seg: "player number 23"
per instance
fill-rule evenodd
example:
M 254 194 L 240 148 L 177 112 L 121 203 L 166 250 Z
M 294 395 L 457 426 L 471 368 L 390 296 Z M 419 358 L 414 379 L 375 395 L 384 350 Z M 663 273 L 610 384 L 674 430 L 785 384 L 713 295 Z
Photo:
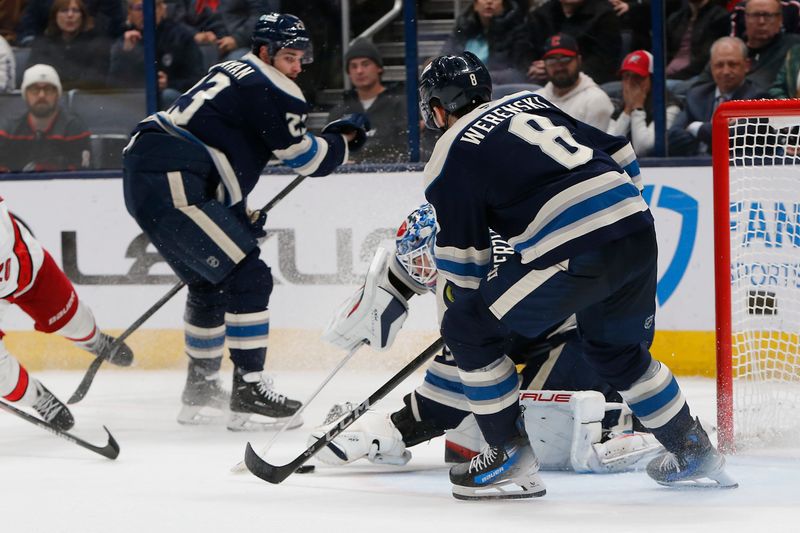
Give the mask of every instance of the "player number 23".
M 593 154 L 592 149 L 577 142 L 572 136 L 567 128 L 563 126 L 555 126 L 547 117 L 522 113 L 516 115 L 511 119 L 508 130 L 512 133 L 528 143 L 537 146 L 547 155 L 568 169 L 572 169 L 589 161 Z

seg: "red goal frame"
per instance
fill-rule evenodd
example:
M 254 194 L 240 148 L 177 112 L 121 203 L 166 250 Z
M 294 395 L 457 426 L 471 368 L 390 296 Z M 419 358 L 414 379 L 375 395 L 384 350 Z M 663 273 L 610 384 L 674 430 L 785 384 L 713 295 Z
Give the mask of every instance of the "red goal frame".
M 790 116 L 800 116 L 800 99 L 783 100 L 757 100 L 731 101 L 723 103 L 716 109 L 712 122 L 712 144 L 714 203 L 714 263 L 716 331 L 717 417 L 719 450 L 725 453 L 735 453 L 733 409 L 731 294 L 731 266 L 729 160 L 729 120 L 739 118 Z

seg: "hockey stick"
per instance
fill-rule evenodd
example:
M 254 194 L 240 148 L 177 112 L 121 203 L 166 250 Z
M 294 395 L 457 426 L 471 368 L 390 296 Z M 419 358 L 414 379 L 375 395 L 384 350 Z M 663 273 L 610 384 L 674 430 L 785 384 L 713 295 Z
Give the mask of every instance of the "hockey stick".
M 123 342 L 147 320 L 178 292 L 184 287 L 185 283 L 179 280 L 173 287 L 130 326 L 112 343 L 111 348 L 108 353 L 113 354 L 118 346 Z M 78 387 L 66 403 L 73 404 L 82 400 L 88 391 L 104 359 L 98 356 L 90 365 L 87 370 Z M 298 175 L 285 187 L 263 207 L 260 211 L 265 212 L 269 211 L 299 185 L 307 176 Z
M 332 428 L 292 461 L 282 466 L 275 466 L 268 463 L 256 453 L 248 441 L 245 453 L 245 463 L 248 469 L 256 476 L 270 483 L 279 484 L 306 462 L 359 418 L 371 407 L 395 388 L 411 374 L 439 351 L 443 345 L 443 340 L 439 338 L 414 359 L 410 362 L 363 402 L 345 416 Z
M 312 402 L 320 392 L 328 383 L 352 357 L 365 342 L 362 341 L 350 350 L 310 396 L 294 414 L 286 424 L 282 425 L 278 432 L 276 432 L 267 444 L 262 449 L 260 455 L 264 457 L 277 439 L 284 431 L 292 426 L 292 424 L 306 408 L 308 404 Z M 245 471 L 246 467 L 244 461 L 241 461 L 231 468 L 231 473 L 239 473 Z
M 90 443 L 65 431 L 60 430 L 48 423 L 4 402 L 0 401 L 0 409 L 4 410 L 40 427 L 62 438 L 75 444 L 112 460 L 116 459 L 119 454 L 120 448 L 117 442 L 107 428 L 103 426 L 108 436 L 108 441 L 105 446 L 97 446 Z

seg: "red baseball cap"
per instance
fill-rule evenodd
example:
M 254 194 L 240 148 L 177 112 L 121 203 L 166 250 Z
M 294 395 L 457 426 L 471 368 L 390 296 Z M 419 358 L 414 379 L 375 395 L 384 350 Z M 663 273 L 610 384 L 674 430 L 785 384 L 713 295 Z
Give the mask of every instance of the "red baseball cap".
M 645 50 L 637 50 L 630 53 L 625 57 L 619 70 L 619 74 L 625 71 L 631 72 L 643 77 L 649 77 L 653 72 L 653 57 L 651 53 Z
M 544 52 L 542 58 L 546 58 L 553 55 L 560 55 L 572 57 L 579 55 L 579 50 L 577 42 L 572 36 L 563 33 L 559 33 L 550 37 L 545 41 Z

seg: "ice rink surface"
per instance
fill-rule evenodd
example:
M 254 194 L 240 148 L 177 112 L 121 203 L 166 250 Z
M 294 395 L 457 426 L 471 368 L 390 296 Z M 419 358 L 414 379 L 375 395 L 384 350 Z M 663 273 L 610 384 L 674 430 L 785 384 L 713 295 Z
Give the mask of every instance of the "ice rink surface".
M 270 440 L 272 433 L 231 433 L 222 426 L 186 427 L 175 423 L 185 373 L 181 371 L 102 370 L 87 397 L 72 409 L 77 421 L 74 433 L 96 443 L 105 443 L 101 425 L 106 424 L 120 443 L 121 455 L 112 462 L 56 437 L 16 417 L 0 412 L 0 474 L 4 488 L 0 497 L 0 531 L 34 533 L 148 532 L 234 533 L 257 532 L 390 532 L 467 531 L 559 533 L 564 532 L 718 532 L 800 531 L 800 447 L 729 457 L 729 471 L 742 485 L 736 490 L 677 490 L 659 487 L 642 472 L 611 475 L 580 475 L 564 472 L 544 472 L 549 493 L 541 499 L 498 502 L 460 502 L 451 497 L 441 438 L 413 448 L 414 459 L 404 468 L 372 465 L 364 460 L 341 468 L 317 464 L 314 474 L 294 475 L 275 487 L 247 473 L 234 475 L 228 469 L 241 459 L 248 439 L 258 451 Z M 341 400 L 362 401 L 391 375 L 387 372 L 345 372 L 335 378 L 305 412 L 306 426 L 284 433 L 266 458 L 273 464 L 284 464 L 304 450 L 308 429 L 320 422 L 331 405 Z M 711 380 L 684 378 L 681 382 L 695 413 L 710 421 L 714 419 L 713 386 Z M 277 389 L 303 401 L 325 377 L 325 373 L 277 373 Z M 81 372 L 38 372 L 37 376 L 58 396 L 66 400 L 80 381 Z M 376 407 L 391 411 L 401 406 L 401 397 L 421 378 L 413 377 Z

